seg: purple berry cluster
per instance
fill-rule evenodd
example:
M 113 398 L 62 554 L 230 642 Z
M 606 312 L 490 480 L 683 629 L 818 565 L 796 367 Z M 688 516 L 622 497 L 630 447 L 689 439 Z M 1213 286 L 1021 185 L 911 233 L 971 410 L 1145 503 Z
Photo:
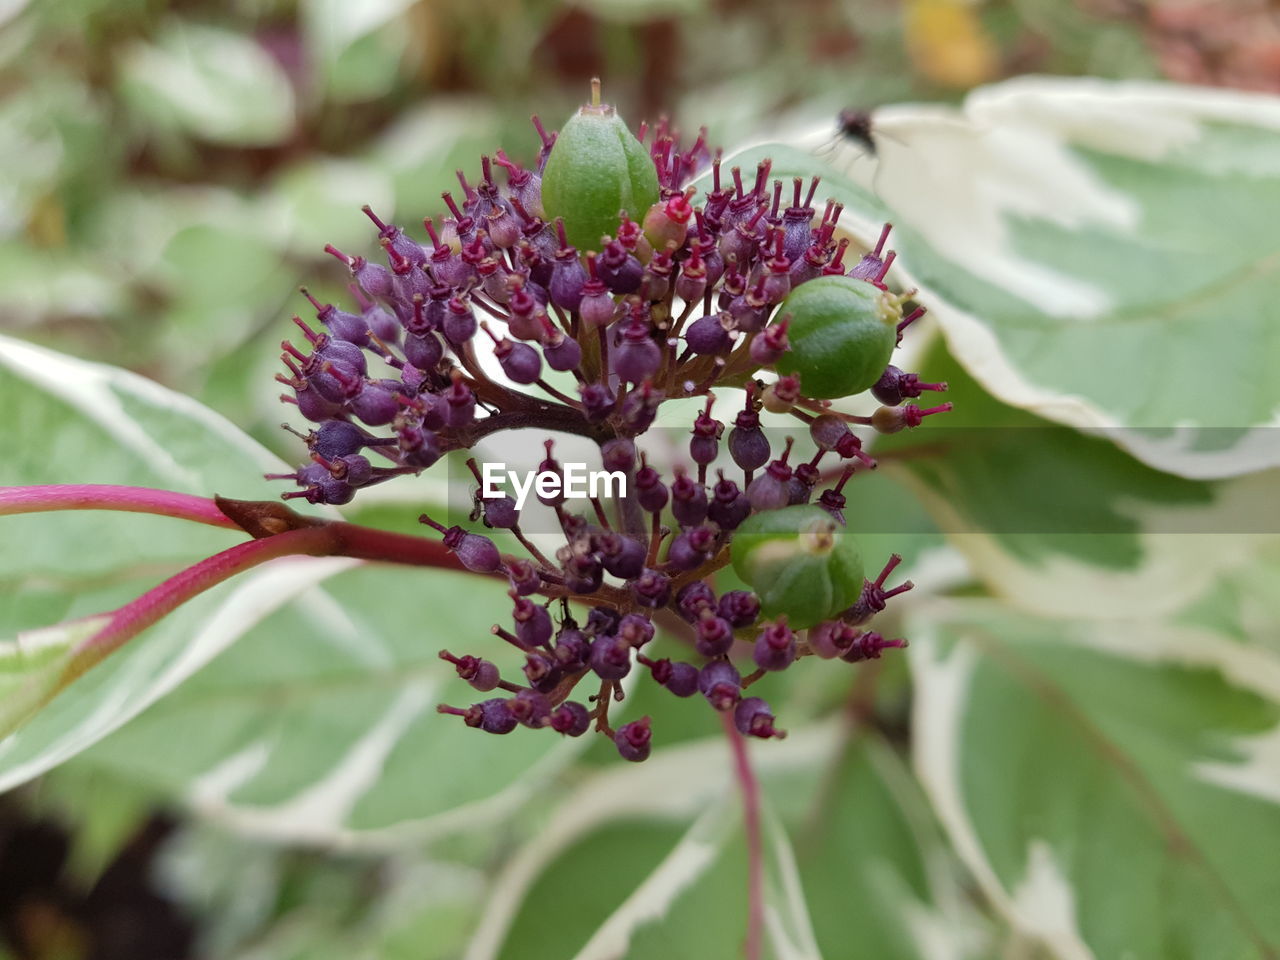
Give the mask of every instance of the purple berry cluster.
M 521 166 L 501 151 L 481 158 L 480 176 L 442 197 L 448 216 L 423 220 L 426 245 L 365 207 L 383 252 L 378 262 L 325 247 L 350 270 L 354 313 L 310 297 L 317 324 L 294 317 L 304 343 L 283 342 L 285 399 L 313 426 L 303 435 L 311 458 L 287 478 L 300 488 L 282 495 L 325 504 L 347 504 L 360 488 L 424 469 L 500 430 L 527 429 L 582 435 L 597 443 L 603 468 L 627 475 L 627 495 L 612 502 L 591 498 L 582 515 L 561 497 L 539 497 L 555 514 L 563 542 L 549 557 L 524 534 L 514 499 L 476 495 L 476 518 L 522 554 L 503 552 L 492 537 L 423 517 L 466 569 L 508 582 L 512 622 L 491 632 L 517 649 L 522 663 L 506 675 L 489 658 L 440 652 L 475 690 L 494 695 L 471 706 L 438 708 L 495 735 L 526 725 L 578 737 L 593 728 L 612 738 L 624 759 L 644 760 L 652 747 L 650 717 L 610 727 L 608 706 L 623 697 L 622 680 L 639 667 L 677 697 L 702 696 L 716 711 L 729 711 L 743 735 L 782 737 L 767 701 L 746 692 L 761 677 L 809 655 L 858 662 L 905 644 L 864 628 L 889 598 L 912 586 L 884 587 L 896 555 L 849 609 L 802 632 L 789 628 L 786 615 L 764 618 L 755 592 L 715 589 L 713 574 L 729 562 L 734 531 L 756 513 L 814 503 L 842 525 L 846 483 L 855 472 L 876 466 L 850 425 L 894 433 L 950 406 L 923 409 L 905 401 L 945 388 L 889 365 L 871 391 L 883 405 L 871 418 L 838 413 L 828 400 L 806 397 L 799 374 L 757 377 L 787 356 L 792 318 L 778 309 L 791 291 L 820 276 L 849 276 L 881 290 L 895 254 L 883 252 L 889 231 L 850 268 L 845 262 L 850 239 L 837 237 L 841 205 L 813 206 L 819 181 L 771 182 L 768 160 L 747 177 L 736 167 L 726 176 L 701 135 L 687 148 L 667 123 L 639 131 L 658 173 L 659 200 L 645 210 L 620 211 L 615 231 L 590 252 L 569 245 L 563 219 L 545 220 L 541 176 L 557 139 L 534 118 L 542 149 L 532 167 Z M 663 474 L 637 445 L 665 400 L 705 395 L 687 443 L 688 462 Z M 778 450 L 761 425 L 761 410 L 788 415 L 807 428 L 817 454 L 794 463 L 791 437 Z M 689 643 L 686 659 L 655 658 L 645 653 L 659 626 Z M 728 424 L 714 417 L 717 389 L 739 389 Z M 689 181 L 710 168 L 710 189 L 699 199 Z M 917 307 L 898 322 L 897 337 L 925 311 Z M 570 698 L 584 679 L 598 684 L 590 697 Z M 487 373 L 480 351 L 490 351 L 503 376 Z M 543 471 L 561 469 L 548 439 Z M 733 663 L 750 659 L 756 669 L 744 677 Z

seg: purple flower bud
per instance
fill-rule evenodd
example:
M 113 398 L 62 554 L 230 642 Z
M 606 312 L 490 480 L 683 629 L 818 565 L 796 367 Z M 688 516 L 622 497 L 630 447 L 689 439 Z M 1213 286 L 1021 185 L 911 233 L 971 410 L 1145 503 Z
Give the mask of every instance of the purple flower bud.
M 605 569 L 609 574 L 622 579 L 631 579 L 640 575 L 644 568 L 646 549 L 644 545 L 629 537 L 613 532 L 602 534 L 599 540 L 600 556 Z
M 676 570 L 692 570 L 702 565 L 706 560 L 710 551 L 715 546 L 715 535 L 711 527 L 695 526 L 686 530 L 675 537 L 668 548 L 667 563 Z
M 593 254 L 587 257 L 589 278 L 583 288 L 579 309 L 579 315 L 588 329 L 601 328 L 611 324 L 617 314 L 617 304 L 604 281 L 598 275 L 598 260 Z
M 455 657 L 446 650 L 442 650 L 439 654 L 440 658 L 454 664 L 459 677 L 467 682 L 474 688 L 482 692 L 486 692 L 495 688 L 500 680 L 500 676 L 497 666 L 489 661 L 471 656 Z
M 944 382 L 936 383 L 923 383 L 917 374 L 904 372 L 896 366 L 889 365 L 881 377 L 871 389 L 872 394 L 883 404 L 891 407 L 898 406 L 905 399 L 918 397 L 925 391 L 944 391 L 948 389 L 948 384 Z
M 596 605 L 590 610 L 586 625 L 586 632 L 592 636 L 616 633 L 621 617 L 617 610 L 603 605 Z
M 727 443 L 730 454 L 736 464 L 745 471 L 752 472 L 767 463 L 770 455 L 770 445 L 761 428 L 758 415 L 748 407 L 737 415 L 734 428 L 730 431 Z M 750 396 L 747 401 L 750 406 Z
M 590 667 L 601 679 L 616 680 L 624 677 L 630 672 L 632 647 L 628 642 L 620 637 L 607 635 L 598 637 L 591 644 Z
M 620 341 L 610 353 L 612 370 L 625 382 L 638 384 L 651 379 L 657 372 L 662 363 L 663 349 L 651 338 L 649 326 L 642 321 L 632 320 L 623 325 Z
M 390 296 L 392 289 L 392 275 L 388 269 L 378 264 L 372 264 L 362 257 L 349 257 L 328 243 L 323 250 L 348 265 L 354 281 L 370 296 L 382 299 Z
M 358 426 L 346 421 L 331 420 L 321 425 L 316 433 L 312 442 L 313 451 L 326 459 L 333 459 L 355 453 L 365 446 L 367 435 Z
M 911 403 L 898 407 L 881 406 L 872 415 L 872 425 L 879 433 L 892 434 L 905 429 L 918 427 L 925 417 L 950 411 L 954 406 L 949 402 L 925 410 Z
M 819 183 L 819 178 L 815 177 L 810 181 L 807 197 L 801 200 L 803 180 L 797 177 L 793 182 L 793 193 L 792 204 L 783 212 L 782 225 L 784 238 L 783 249 L 787 257 L 793 261 L 798 260 L 811 242 L 811 223 L 815 214 L 812 204 L 813 198 Z
M 517 558 L 512 560 L 508 565 L 508 574 L 511 587 L 515 592 L 526 597 L 541 588 L 541 578 L 535 566 L 529 561 Z
M 649 757 L 651 750 L 651 739 L 650 718 L 646 716 L 639 720 L 628 723 L 619 728 L 615 734 L 614 740 L 620 755 L 623 759 L 634 762 L 641 762 Z
M 841 654 L 841 659 L 847 662 L 859 662 L 869 659 L 879 659 L 881 652 L 888 648 L 903 648 L 909 645 L 905 639 L 885 640 L 881 634 L 872 631 L 858 633 L 854 638 L 845 652 Z
M 636 449 L 633 441 L 627 438 L 615 438 L 604 443 L 601 447 L 602 465 L 607 472 L 620 471 L 628 474 L 634 468 L 636 460 Z
M 627 251 L 622 244 L 615 240 L 606 244 L 597 264 L 598 275 L 612 293 L 622 295 L 636 292 L 639 288 L 643 272 L 643 267 L 637 258 Z
M 444 416 L 446 424 L 450 427 L 457 428 L 469 425 L 474 418 L 476 399 L 474 392 L 465 383 L 462 373 L 455 369 L 452 374 L 452 384 L 443 394 L 445 401 Z
M 509 708 L 512 714 L 520 724 L 532 728 L 540 728 L 550 724 L 552 708 L 550 702 L 544 694 L 533 690 L 520 690 L 509 703 Z
M 615 407 L 615 397 L 609 388 L 604 384 L 594 382 L 580 385 L 580 396 L 585 417 L 589 422 L 599 422 L 607 418 L 613 411 Z
M 485 573 L 497 572 L 502 566 L 501 556 L 493 541 L 486 537 L 466 532 L 463 528 L 456 526 L 447 529 L 434 521 L 428 515 L 424 514 L 419 517 L 419 522 L 429 525 L 444 535 L 444 545 L 457 556 L 460 562 L 468 569 L 474 572 Z
M 338 309 L 332 304 L 320 304 L 305 287 L 300 289 L 303 294 L 316 310 L 317 319 L 327 327 L 331 336 L 338 340 L 347 341 L 362 347 L 369 344 L 367 325 L 364 318 Z
M 708 611 L 698 618 L 696 623 L 697 635 L 694 648 L 702 655 L 709 658 L 720 657 L 728 653 L 734 642 L 733 628 L 728 621 Z
M 553 658 L 564 672 L 577 672 L 589 666 L 591 643 L 581 631 L 575 628 L 561 629 L 553 650 Z
M 480 499 L 479 503 L 483 512 L 483 521 L 487 527 L 502 529 L 509 529 L 516 526 L 519 520 L 519 512 L 513 499 L 505 494 L 494 497 Z
M 446 304 L 441 324 L 441 330 L 447 340 L 454 345 L 460 345 L 471 339 L 476 334 L 478 327 L 477 320 L 470 304 L 458 297 L 451 297 Z
M 558 661 L 551 656 L 540 651 L 535 651 L 527 654 L 525 664 L 522 671 L 530 687 L 540 692 L 548 692 L 554 690 L 564 675 Z
M 548 645 L 554 630 L 550 614 L 546 608 L 533 602 L 528 598 L 517 594 L 514 598 L 513 615 L 516 637 L 525 648 Z
M 752 625 L 759 616 L 760 608 L 759 598 L 752 592 L 743 590 L 736 590 L 725 593 L 720 599 L 718 606 L 718 614 L 728 620 L 735 629 L 743 628 Z
M 708 663 L 701 669 L 698 679 L 698 688 L 715 710 L 722 711 L 734 708 L 741 698 L 741 677 L 732 664 L 725 660 L 715 660 Z
M 599 589 L 603 581 L 603 565 L 597 557 L 589 554 L 579 554 L 571 557 L 565 562 L 563 570 L 565 578 L 566 587 L 574 593 L 583 594 L 590 594 Z
M 735 529 L 751 514 L 751 504 L 734 481 L 725 478 L 723 471 L 719 471 L 719 480 L 713 488 L 713 496 L 708 505 L 707 517 L 723 530 L 730 531 Z
M 566 242 L 555 254 L 549 289 L 551 301 L 563 310 L 573 312 L 579 309 L 589 277 L 578 256 L 578 251 Z M 557 229 L 563 233 L 563 221 L 557 220 Z
M 462 716 L 468 726 L 481 729 L 487 732 L 497 734 L 508 734 L 518 726 L 518 722 L 510 709 L 507 699 L 495 698 L 474 705 L 464 710 L 442 704 L 437 706 L 437 712 Z
M 768 671 L 784 670 L 795 659 L 796 643 L 794 633 L 787 627 L 784 616 L 776 622 L 765 627 L 757 637 L 753 654 L 753 658 L 757 666 Z
M 617 625 L 617 636 L 634 648 L 640 648 L 652 640 L 655 634 L 654 624 L 650 618 L 642 614 L 636 613 L 630 613 L 623 616 Z
M 563 330 L 548 319 L 544 319 L 545 334 L 542 343 L 543 356 L 550 368 L 559 371 L 569 371 L 577 369 L 581 365 L 582 357 L 581 348 L 576 340 L 566 335 Z
M 677 696 L 682 698 L 690 696 L 698 690 L 699 670 L 691 664 L 667 659 L 652 660 L 639 653 L 636 659 L 649 668 L 655 681 Z
M 427 331 L 426 336 L 406 335 L 403 346 L 405 356 L 409 363 L 420 370 L 427 371 L 433 370 L 443 357 L 444 349 L 439 337 L 433 332 Z
M 841 621 L 823 621 L 807 631 L 807 642 L 811 652 L 824 659 L 832 659 L 847 651 L 859 632 L 854 627 Z
M 400 383 L 389 380 L 367 381 L 362 390 L 348 402 L 349 409 L 360 420 L 370 426 L 384 426 L 391 423 L 400 411 L 400 404 L 397 398 Z
M 633 595 L 638 603 L 643 606 L 657 608 L 665 605 L 670 595 L 670 578 L 656 570 L 646 569 L 635 579 L 630 584 Z
M 668 500 L 668 490 L 657 471 L 647 465 L 644 454 L 641 454 L 641 469 L 636 473 L 635 486 L 638 501 L 643 509 L 653 513 L 659 512 L 665 508 Z
M 766 701 L 758 697 L 746 697 L 735 708 L 734 719 L 735 725 L 740 733 L 764 739 L 785 737 L 785 732 L 774 727 L 775 719 Z
M 702 255 L 700 245 L 694 244 L 691 253 L 676 281 L 676 294 L 679 298 L 687 303 L 696 303 L 703 299 L 708 284 L 707 267 Z
M 574 737 L 582 736 L 589 728 L 591 721 L 590 714 L 586 707 L 576 701 L 565 701 L 551 713 L 549 726 L 563 735 Z
M 783 318 L 780 322 L 769 326 L 755 335 L 752 339 L 749 349 L 751 359 L 761 366 L 772 366 L 788 349 L 787 329 L 791 320 L 789 316 Z
M 685 330 L 684 338 L 689 349 L 698 355 L 716 354 L 727 351 L 732 345 L 732 337 L 725 325 L 726 314 L 707 314 L 696 320 Z
M 654 389 L 647 381 L 626 395 L 620 410 L 620 428 L 625 430 L 631 435 L 642 433 L 650 427 L 656 417 L 658 409 L 664 398 L 664 392 Z
M 672 511 L 677 521 L 684 526 L 699 525 L 706 517 L 708 505 L 705 487 L 697 482 L 681 467 L 676 467 L 676 478 L 670 488 Z
M 771 462 L 765 471 L 753 479 L 746 491 L 746 495 L 753 509 L 762 511 L 782 508 L 789 503 L 789 491 L 788 486 L 793 472 L 787 462 L 793 441 L 789 437 L 784 451 L 780 458 Z
M 715 611 L 716 605 L 716 598 L 712 587 L 704 580 L 695 580 L 682 587 L 678 593 L 676 599 L 677 612 L 686 620 L 691 623 L 695 622 L 703 610 Z

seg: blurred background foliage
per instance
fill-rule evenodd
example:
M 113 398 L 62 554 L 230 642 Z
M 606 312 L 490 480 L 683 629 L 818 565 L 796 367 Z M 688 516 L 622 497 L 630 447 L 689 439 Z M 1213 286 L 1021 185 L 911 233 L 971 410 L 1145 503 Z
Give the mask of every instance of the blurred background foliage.
M 454 170 L 499 145 L 532 154 L 536 141 L 527 118 L 537 111 L 553 126 L 569 113 L 596 74 L 631 121 L 660 114 L 710 125 L 711 140 L 729 147 L 783 125 L 831 122 L 838 109 L 912 100 L 954 101 L 978 84 L 1025 72 L 1170 79 L 1254 89 L 1280 89 L 1280 17 L 1268 2 L 1143 2 L 1139 0 L 582 0 L 357 0 L 0 0 L 0 328 L 78 356 L 127 367 L 198 398 L 279 451 L 289 448 L 277 429 L 274 346 L 303 302 L 295 290 L 304 281 L 325 298 L 340 297 L 343 274 L 321 250 L 324 243 L 368 254 L 371 234 L 360 204 L 410 224 L 437 212 Z M 0 801 L 0 935 L 38 958 L 223 956 L 453 956 L 468 932 L 481 872 L 499 856 L 503 836 L 436 848 L 441 863 L 397 856 L 351 858 L 258 846 L 157 808 L 146 788 L 61 771 Z M 901 703 L 905 681 L 898 664 L 881 694 Z

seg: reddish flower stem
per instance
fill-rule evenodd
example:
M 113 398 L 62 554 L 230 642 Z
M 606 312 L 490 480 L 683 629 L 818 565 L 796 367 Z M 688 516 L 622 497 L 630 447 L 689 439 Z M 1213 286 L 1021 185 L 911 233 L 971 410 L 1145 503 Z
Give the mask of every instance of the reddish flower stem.
M 212 500 L 187 494 L 141 487 L 89 484 L 69 484 L 14 487 L 0 487 L 0 515 L 65 510 L 106 510 L 157 514 L 237 530 L 236 524 L 219 510 Z
M 334 522 L 299 528 L 235 545 L 190 566 L 112 613 L 108 622 L 75 652 L 56 688 L 60 689 L 128 641 L 187 601 L 227 579 L 270 560 L 292 555 L 341 556 L 403 564 L 465 570 L 453 555 L 438 541 L 366 528 L 343 522 Z
M 742 795 L 748 857 L 748 924 L 744 950 L 745 960 L 760 960 L 763 948 L 764 913 L 764 881 L 760 807 L 760 786 L 752 768 L 745 739 L 735 726 L 732 711 L 725 711 L 720 714 L 734 757 L 735 771 Z

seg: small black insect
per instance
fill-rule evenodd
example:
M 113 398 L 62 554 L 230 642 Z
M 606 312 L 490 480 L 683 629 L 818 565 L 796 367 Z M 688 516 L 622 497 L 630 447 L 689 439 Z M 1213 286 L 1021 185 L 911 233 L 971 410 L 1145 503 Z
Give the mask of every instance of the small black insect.
M 847 108 L 840 111 L 837 117 L 837 127 L 838 135 L 859 145 L 869 155 L 874 158 L 877 153 L 877 148 L 873 133 L 873 121 L 871 111 Z

